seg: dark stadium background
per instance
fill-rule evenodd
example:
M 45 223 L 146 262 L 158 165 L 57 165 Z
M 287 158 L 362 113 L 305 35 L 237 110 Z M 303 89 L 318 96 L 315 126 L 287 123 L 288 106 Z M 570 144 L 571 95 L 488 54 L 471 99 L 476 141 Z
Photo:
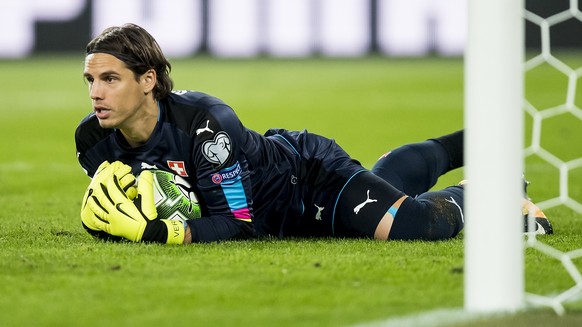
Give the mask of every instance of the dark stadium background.
M 69 52 L 78 53 L 84 48 L 91 35 L 91 6 L 92 0 L 87 0 L 83 11 L 75 18 L 69 21 L 53 22 L 39 21 L 35 23 L 35 37 L 34 53 L 40 54 Z M 552 47 L 557 48 L 582 48 L 582 23 L 574 18 L 552 27 L 551 32 Z M 547 17 L 565 10 L 569 7 L 569 1 L 525 0 L 526 8 L 541 17 Z M 370 27 L 371 39 L 369 53 L 374 53 L 378 52 L 377 46 L 375 9 L 377 8 L 377 0 L 370 0 Z M 532 23 L 526 23 L 526 44 L 528 48 L 535 49 L 540 47 L 540 29 Z M 206 48 L 206 39 L 203 35 L 202 47 L 198 53 L 204 53 Z M 203 9 L 207 14 L 209 0 L 202 0 Z M 207 21 L 206 16 L 203 20 Z

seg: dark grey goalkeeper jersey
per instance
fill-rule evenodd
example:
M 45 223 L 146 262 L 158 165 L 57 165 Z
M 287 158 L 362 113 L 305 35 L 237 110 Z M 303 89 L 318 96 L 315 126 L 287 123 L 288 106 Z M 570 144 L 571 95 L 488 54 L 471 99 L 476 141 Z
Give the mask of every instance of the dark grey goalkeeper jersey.
M 75 135 L 78 160 L 88 175 L 93 176 L 98 166 L 105 160 L 112 162 L 119 160 L 131 166 L 136 176 L 141 170 L 155 167 L 181 176 L 190 182 L 201 206 L 202 218 L 188 221 L 194 241 L 209 241 L 265 235 L 284 236 L 325 236 L 333 234 L 333 224 L 338 195 L 349 179 L 364 168 L 356 161 L 352 159 L 332 140 L 304 131 L 270 130 L 264 135 L 245 128 L 232 109 L 219 99 L 200 92 L 178 91 L 159 101 L 160 114 L 159 120 L 151 137 L 145 145 L 134 148 L 130 148 L 119 131 L 101 128 L 95 115 L 91 114 L 84 118 L 77 128 Z

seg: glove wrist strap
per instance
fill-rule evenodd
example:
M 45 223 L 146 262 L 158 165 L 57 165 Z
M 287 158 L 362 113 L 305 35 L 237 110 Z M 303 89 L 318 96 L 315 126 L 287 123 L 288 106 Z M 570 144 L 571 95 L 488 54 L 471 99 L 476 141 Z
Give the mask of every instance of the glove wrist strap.
M 185 236 L 185 230 L 184 223 L 178 220 L 174 220 L 160 219 L 166 225 L 167 231 L 167 238 L 165 243 L 170 244 L 183 244 Z
M 141 240 L 144 242 L 153 242 L 171 244 L 183 244 L 185 233 L 184 225 L 180 220 L 157 219 L 148 223 L 146 226 Z
M 148 222 L 145 228 L 141 240 L 143 242 L 147 242 L 166 243 L 168 230 L 165 224 L 158 219 Z
M 141 241 L 146 242 L 151 242 L 171 244 L 183 244 L 185 233 L 184 225 L 181 221 L 177 220 L 160 219 L 156 219 L 151 221 L 146 225 Z

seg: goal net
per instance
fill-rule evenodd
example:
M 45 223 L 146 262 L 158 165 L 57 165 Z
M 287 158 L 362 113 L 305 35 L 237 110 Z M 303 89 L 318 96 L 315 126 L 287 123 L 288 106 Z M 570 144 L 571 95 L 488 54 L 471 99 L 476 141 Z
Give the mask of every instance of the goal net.
M 578 83 L 582 74 L 581 61 L 569 60 L 573 55 L 552 45 L 552 36 L 559 36 L 564 28 L 570 29 L 568 35 L 572 33 L 571 28 L 577 25 L 582 26 L 582 14 L 579 9 L 577 0 L 564 1 L 564 6 L 560 11 L 552 13 L 541 13 L 534 6 L 526 7 L 523 14 L 525 21 L 539 38 L 539 45 L 525 61 L 524 69 L 526 85 L 524 103 L 527 125 L 526 146 L 525 150 L 526 172 L 548 171 L 546 179 L 542 175 L 543 187 L 552 189 L 553 197 L 546 199 L 537 199 L 537 205 L 543 210 L 563 205 L 578 213 L 582 213 L 582 205 L 576 198 L 580 199 L 580 191 L 575 182 L 580 182 L 580 169 L 582 165 L 582 151 L 572 151 L 576 146 L 572 141 L 571 134 L 576 134 L 574 129 L 582 127 L 582 119 L 581 98 L 576 96 L 576 92 L 579 88 Z M 571 286 L 552 295 L 541 295 L 526 293 L 525 302 L 535 305 L 544 305 L 553 308 L 556 314 L 565 314 L 564 304 L 570 301 L 579 300 L 582 296 L 582 275 L 572 260 L 582 257 L 582 248 L 564 252 L 538 240 L 535 233 L 528 233 L 526 242 L 526 246 L 555 259 L 557 264 L 562 264 L 572 282 Z M 539 85 L 548 90 L 559 88 L 560 97 L 540 96 Z M 539 81 L 540 72 L 545 72 L 543 76 L 552 76 L 550 80 Z M 546 139 L 558 140 L 557 144 Z M 530 227 L 534 218 L 530 217 Z
M 484 312 L 521 310 L 526 304 L 550 306 L 559 314 L 565 313 L 564 304 L 582 298 L 582 275 L 573 260 L 582 257 L 582 249 L 564 252 L 549 245 L 536 237 L 535 233 L 528 233 L 523 239 L 523 221 L 514 218 L 522 216 L 517 204 L 522 196 L 521 173 L 544 171 L 534 176 L 551 175 L 539 179 L 540 187 L 553 187 L 556 195 L 548 199 L 534 199 L 542 210 L 563 206 L 582 214 L 582 204 L 575 198 L 582 198 L 573 181 L 581 182 L 582 153 L 563 155 L 565 145 L 545 139 L 559 140 L 555 133 L 564 133 L 563 121 L 582 130 L 582 111 L 576 95 L 582 71 L 580 65 L 561 56 L 552 47 L 552 37 L 557 29 L 568 21 L 582 22 L 582 14 L 578 7 L 578 0 L 570 0 L 563 10 L 544 16 L 526 8 L 524 0 L 509 1 L 503 0 L 469 0 L 469 35 L 465 59 L 465 75 L 466 177 L 470 182 L 466 190 L 465 207 L 467 219 L 465 233 L 465 310 Z M 526 292 L 524 277 L 524 251 L 526 247 L 553 258 L 565 269 L 572 286 L 548 296 Z M 540 48 L 525 56 L 525 24 L 539 32 Z M 548 69 L 556 80 L 537 81 L 536 85 L 544 85 L 542 90 L 528 89 L 535 84 L 528 82 Z M 562 87 L 566 96 L 555 101 L 544 98 L 547 88 Z M 528 225 L 534 226 L 532 216 Z

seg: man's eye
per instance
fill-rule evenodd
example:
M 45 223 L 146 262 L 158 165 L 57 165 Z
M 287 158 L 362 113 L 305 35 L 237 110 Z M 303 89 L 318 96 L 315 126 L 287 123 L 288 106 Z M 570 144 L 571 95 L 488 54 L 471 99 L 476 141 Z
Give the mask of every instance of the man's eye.
M 110 76 L 106 78 L 106 80 L 109 84 L 110 83 L 116 80 L 116 78 L 111 76 Z

